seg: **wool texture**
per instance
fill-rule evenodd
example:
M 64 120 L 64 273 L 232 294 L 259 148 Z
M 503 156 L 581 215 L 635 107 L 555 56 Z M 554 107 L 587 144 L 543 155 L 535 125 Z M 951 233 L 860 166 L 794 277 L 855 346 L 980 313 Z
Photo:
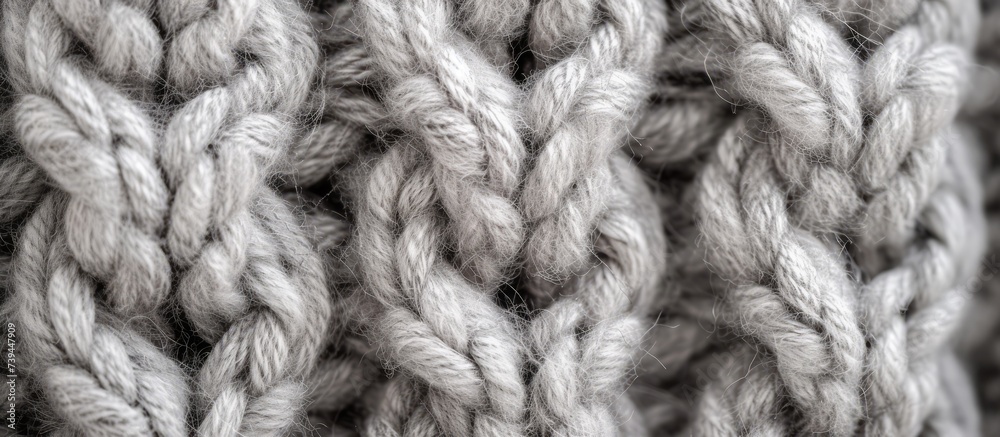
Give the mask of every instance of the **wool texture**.
M 6 0 L 0 5 L 0 318 L 6 331 L 3 435 L 168 436 L 786 436 L 975 436 L 1000 434 L 1000 170 L 1000 1 L 966 0 Z

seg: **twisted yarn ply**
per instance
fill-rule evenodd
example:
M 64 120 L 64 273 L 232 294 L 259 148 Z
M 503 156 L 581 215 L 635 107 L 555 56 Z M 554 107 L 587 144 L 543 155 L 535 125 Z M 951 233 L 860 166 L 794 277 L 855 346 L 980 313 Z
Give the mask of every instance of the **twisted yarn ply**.
M 65 2 L 9 2 L 4 11 L 5 61 L 18 102 L 11 112 L 19 144 L 62 192 L 49 194 L 33 212 L 16 255 L 9 311 L 20 327 L 26 345 L 22 363 L 57 417 L 39 410 L 38 420 L 93 435 L 184 434 L 192 419 L 201 435 L 230 435 L 238 432 L 281 433 L 296 420 L 304 389 L 297 381 L 311 369 L 324 335 L 328 309 L 319 259 L 294 227 L 284 206 L 264 186 L 270 163 L 278 159 L 290 133 L 286 122 L 305 98 L 316 51 L 301 14 L 284 12 L 292 5 L 280 2 L 207 4 L 195 2 L 106 6 Z M 194 332 L 210 345 L 210 352 L 188 364 L 171 357 L 168 292 Z M 197 366 L 194 390 L 180 366 Z M 21 180 L 31 177 L 34 168 L 21 165 Z M 86 48 L 87 58 L 70 53 L 78 45 Z M 236 62 L 237 46 L 241 55 L 261 60 Z M 301 66 L 288 71 L 286 63 Z
M 168 257 L 156 241 L 156 233 L 164 223 L 168 190 L 155 169 L 152 125 L 136 103 L 115 88 L 116 81 L 136 87 L 136 94 L 142 94 L 149 72 L 126 70 L 134 56 L 143 64 L 160 59 L 140 43 L 112 56 L 95 58 L 93 66 L 77 62 L 69 56 L 72 37 L 97 46 L 106 41 L 95 40 L 94 29 L 65 27 L 60 13 L 74 12 L 51 3 L 7 2 L 4 6 L 4 51 L 12 88 L 22 96 L 10 113 L 19 144 L 31 159 L 60 189 L 45 196 L 32 214 L 20 237 L 11 284 L 13 294 L 5 304 L 5 312 L 20 326 L 24 353 L 19 356 L 30 385 L 48 404 L 39 403 L 38 420 L 58 428 L 98 434 L 125 435 L 156 432 L 176 436 L 184 431 L 187 389 L 180 366 L 140 334 L 163 324 L 155 313 L 131 324 L 127 318 L 151 312 L 166 296 L 169 285 Z M 119 14 L 140 24 L 142 20 L 126 8 L 118 8 Z M 97 306 L 97 280 L 101 283 L 102 305 Z
M 0 309 L 7 333 L 4 433 L 15 435 L 632 436 L 697 435 L 976 436 L 997 433 L 1000 371 L 996 226 L 1000 7 L 973 0 L 6 0 L 0 7 Z
M 294 223 L 278 199 L 263 186 L 268 169 L 279 156 L 290 134 L 286 120 L 305 100 L 316 51 L 301 13 L 286 1 L 239 3 L 220 5 L 213 15 L 197 9 L 163 5 L 160 17 L 174 33 L 167 78 L 184 102 L 172 117 L 164 135 L 164 171 L 174 193 L 171 226 L 167 231 L 167 242 L 182 272 L 179 285 L 180 305 L 197 333 L 213 346 L 197 375 L 203 417 L 198 433 L 213 435 L 253 432 L 265 434 L 280 433 L 295 422 L 305 389 L 297 380 L 311 370 L 323 339 L 329 311 L 320 261 L 302 235 L 289 226 Z M 256 60 L 237 67 L 236 53 Z M 228 36 L 219 40 L 209 37 L 221 33 Z

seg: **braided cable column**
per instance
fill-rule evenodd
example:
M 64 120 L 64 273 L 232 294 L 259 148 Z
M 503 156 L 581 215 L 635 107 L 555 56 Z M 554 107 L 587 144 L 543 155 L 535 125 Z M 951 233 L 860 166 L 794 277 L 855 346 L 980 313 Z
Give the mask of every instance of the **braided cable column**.
M 197 372 L 196 411 L 198 435 L 284 435 L 299 418 L 306 388 L 299 382 L 311 372 L 324 341 L 330 310 L 321 262 L 281 199 L 265 185 L 273 164 L 281 157 L 293 134 L 290 121 L 306 98 L 318 53 L 305 14 L 289 0 L 213 2 L 203 1 L 161 2 L 157 13 L 171 40 L 165 58 L 166 81 L 182 104 L 171 117 L 165 131 L 162 164 L 173 198 L 166 242 L 180 271 L 178 290 L 181 307 L 198 334 L 213 346 Z
M 354 3 L 363 38 L 379 76 L 380 90 L 392 119 L 413 138 L 398 141 L 374 163 L 357 198 L 357 226 L 353 246 L 358 258 L 364 290 L 377 304 L 373 333 L 383 346 L 389 361 L 405 372 L 390 383 L 378 411 L 369 422 L 370 435 L 401 435 L 408 431 L 421 435 L 515 435 L 522 434 L 525 390 L 520 368 L 525 352 L 510 317 L 491 301 L 492 290 L 500 283 L 522 243 L 523 225 L 511 198 L 517 188 L 526 152 L 516 127 L 515 86 L 463 34 L 451 28 L 459 14 L 448 1 L 428 0 L 408 2 L 369 0 Z M 446 248 L 454 248 L 454 260 L 450 260 Z
M 449 241 L 456 246 L 458 266 L 474 281 L 490 287 L 498 283 L 520 246 L 523 230 L 520 216 L 510 199 L 518 186 L 526 153 L 518 132 L 513 107 L 517 94 L 514 84 L 476 50 L 468 38 L 448 28 L 456 13 L 446 1 L 423 0 L 415 2 L 361 1 L 356 6 L 366 46 L 383 83 L 383 100 L 401 127 L 419 138 L 432 163 L 434 182 L 440 187 L 437 191 L 450 220 Z
M 934 396 L 944 385 L 961 382 L 941 372 L 962 370 L 947 366 L 951 352 L 946 344 L 964 313 L 967 278 L 973 273 L 983 247 L 978 238 L 984 231 L 978 183 L 970 178 L 971 168 L 967 140 L 948 129 L 954 117 L 968 69 L 963 42 L 948 25 L 959 26 L 962 4 L 955 4 L 957 11 L 931 1 L 922 5 L 904 26 L 886 38 L 865 66 L 865 83 L 870 85 L 863 97 L 874 118 L 856 171 L 863 192 L 870 193 L 861 240 L 863 250 L 905 243 L 899 263 L 871 278 L 862 291 L 862 319 L 870 345 L 866 359 L 865 387 L 869 387 L 866 398 L 869 418 L 865 430 L 872 434 L 916 435 L 927 427 L 962 428 L 945 408 L 941 413 L 941 397 Z M 913 236 L 917 226 L 922 226 L 924 233 Z
M 626 122 L 641 103 L 647 89 L 648 71 L 665 26 L 660 6 L 649 1 L 600 2 L 591 15 L 578 15 L 569 7 L 552 7 L 550 2 L 540 3 L 532 23 L 532 43 L 543 45 L 541 53 L 570 35 L 540 35 L 537 30 L 557 11 L 568 13 L 561 20 L 598 21 L 584 42 L 570 54 L 533 75 L 525 113 L 536 149 L 533 169 L 526 175 L 520 203 L 530 228 L 525 250 L 528 275 L 534 283 L 529 290 L 535 298 L 551 299 L 553 285 L 562 282 L 588 260 L 591 235 L 604 208 L 609 192 L 610 175 L 607 158 L 624 142 Z M 542 37 L 556 39 L 542 44 Z
M 535 370 L 530 386 L 532 427 L 543 435 L 577 435 L 598 436 L 627 434 L 629 428 L 618 429 L 621 424 L 642 427 L 638 418 L 632 418 L 628 398 L 623 393 L 627 374 L 649 324 L 639 312 L 649 302 L 662 274 L 666 245 L 652 197 L 640 174 L 623 156 L 612 157 L 610 170 L 615 187 L 597 229 L 599 235 L 594 245 L 595 254 L 601 263 L 572 280 L 562 289 L 567 295 L 546 308 L 531 321 L 529 329 Z
M 710 13 L 737 36 L 735 54 L 730 70 L 736 91 L 764 112 L 764 124 L 741 120 L 722 138 L 715 161 L 707 166 L 701 177 L 700 218 L 711 265 L 736 287 L 725 297 L 743 331 L 757 339 L 774 355 L 779 378 L 770 390 L 786 390 L 806 420 L 805 428 L 842 435 L 853 432 L 863 416 L 866 430 L 873 435 L 916 435 L 933 420 L 940 425 L 952 419 L 931 409 L 941 407 L 933 393 L 942 377 L 937 364 L 950 353 L 941 347 L 961 311 L 961 284 L 979 253 L 974 242 L 952 232 L 931 230 L 937 216 L 948 214 L 948 222 L 966 223 L 974 235 L 980 227 L 975 202 L 945 201 L 937 177 L 943 152 L 962 167 L 963 144 L 955 144 L 945 129 L 954 116 L 965 67 L 963 49 L 947 43 L 962 34 L 942 26 L 962 19 L 929 19 L 930 14 L 953 13 L 930 2 L 920 6 L 896 33 L 882 33 L 885 43 L 875 48 L 860 70 L 833 29 L 807 35 L 804 23 L 817 30 L 827 26 L 802 2 L 708 3 Z M 863 278 L 848 278 L 839 258 L 821 255 L 836 249 L 833 231 L 852 238 L 848 247 Z M 746 420 L 755 413 L 742 412 L 730 417 L 718 404 L 705 403 L 700 414 Z M 710 433 L 720 422 L 714 418 L 699 421 L 699 432 Z M 977 188 L 973 182 L 955 191 L 974 199 Z M 763 403 L 758 414 L 774 414 L 774 404 Z M 944 248 L 964 246 L 972 258 Z M 830 364 L 816 364 L 815 357 L 829 354 Z M 866 336 L 867 350 L 862 349 L 859 334 Z M 930 237 L 915 232 L 920 224 Z M 859 124 L 863 114 L 872 121 Z M 793 86 L 783 93 L 776 87 Z
M 188 389 L 181 367 L 162 351 L 164 321 L 154 311 L 162 304 L 170 287 L 170 265 L 158 238 L 166 219 L 168 197 L 165 182 L 159 177 L 154 127 L 143 108 L 152 92 L 153 77 L 162 57 L 160 36 L 143 8 L 116 2 L 104 4 L 50 1 L 36 2 L 13 1 L 4 3 L 3 39 L 9 79 L 19 99 L 11 114 L 20 147 L 59 189 L 43 196 L 22 231 L 11 278 L 13 295 L 3 308 L 19 326 L 22 370 L 47 404 L 36 412 L 38 419 L 58 432 L 97 435 L 185 435 Z M 89 58 L 70 54 L 75 43 L 89 48 Z
M 658 214 L 643 179 L 625 158 L 613 152 L 625 142 L 625 128 L 648 88 L 648 70 L 665 28 L 662 6 L 649 1 L 575 2 L 552 0 L 537 3 L 530 18 L 528 43 L 541 67 L 528 78 L 529 94 L 525 114 L 536 149 L 534 167 L 526 176 L 521 205 L 531 227 L 525 250 L 527 291 L 545 307 L 527 323 L 534 371 L 529 385 L 531 429 L 541 435 L 627 435 L 642 429 L 642 422 L 633 416 L 629 398 L 623 394 L 629 370 L 648 325 L 638 310 L 648 303 L 662 273 L 666 246 Z
M 735 282 L 726 299 L 734 312 L 741 318 L 741 328 L 763 344 L 775 355 L 777 371 L 794 404 L 803 412 L 808 429 L 821 430 L 839 435 L 850 434 L 861 411 L 859 389 L 864 343 L 855 312 L 856 298 L 853 287 L 838 259 L 823 241 L 791 225 L 783 192 L 775 179 L 774 170 L 765 148 L 747 135 L 746 121 L 740 120 L 722 137 L 715 160 L 704 169 L 700 181 L 699 213 L 708 261 L 725 277 Z M 779 390 L 775 386 L 760 389 Z
M 161 56 L 157 32 L 151 20 L 137 10 L 120 5 L 110 7 L 111 13 L 79 6 L 79 11 L 47 2 L 31 5 L 12 1 L 5 8 L 5 50 L 14 89 L 22 95 L 13 118 L 18 137 L 29 156 L 64 190 L 71 194 L 67 208 L 67 243 L 85 271 L 108 283 L 109 302 L 116 311 L 127 313 L 148 311 L 162 301 L 169 289 L 169 264 L 167 256 L 159 246 L 157 234 L 166 217 L 167 191 L 156 167 L 156 145 L 152 122 L 142 111 L 142 100 L 132 100 L 125 93 L 128 89 L 136 99 L 147 97 L 153 85 L 152 71 L 135 71 L 132 75 L 119 77 L 120 63 L 135 63 L 157 66 Z M 62 24 L 77 19 L 85 21 L 89 15 L 130 23 L 133 30 L 118 29 L 119 35 L 76 29 Z M 96 59 L 95 71 L 75 62 L 69 51 L 77 40 L 94 50 L 95 56 L 115 49 L 114 56 Z M 112 47 L 98 37 L 127 40 L 133 47 Z M 68 125 L 69 131 L 52 131 Z
M 1000 141 L 999 0 L 2 0 L 0 4 L 0 313 L 3 317 L 3 435 L 109 436 L 789 436 L 977 436 L 1000 428 L 1000 364 L 998 266 L 986 247 L 1000 247 Z

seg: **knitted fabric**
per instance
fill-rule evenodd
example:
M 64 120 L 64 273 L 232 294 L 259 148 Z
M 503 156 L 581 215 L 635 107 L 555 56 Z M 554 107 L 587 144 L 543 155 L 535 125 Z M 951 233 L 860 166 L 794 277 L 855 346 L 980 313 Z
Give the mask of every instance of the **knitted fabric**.
M 221 0 L 5 0 L 0 8 L 0 313 L 5 331 L 4 435 L 642 436 L 699 435 L 971 436 L 1000 434 L 1000 268 L 993 254 L 1000 246 L 998 157 L 1000 153 L 1000 4 L 968 0 Z

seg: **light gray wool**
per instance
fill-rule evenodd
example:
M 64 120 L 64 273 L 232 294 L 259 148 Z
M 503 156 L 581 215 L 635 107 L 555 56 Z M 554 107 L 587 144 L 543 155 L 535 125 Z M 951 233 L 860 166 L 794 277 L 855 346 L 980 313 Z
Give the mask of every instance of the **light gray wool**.
M 18 364 L 38 398 L 18 398 L 40 430 L 101 435 L 184 435 L 195 429 L 199 435 L 281 434 L 298 421 L 306 388 L 300 381 L 314 367 L 329 311 L 320 259 L 292 222 L 294 218 L 266 184 L 270 166 L 281 157 L 293 132 L 290 122 L 307 96 L 317 52 L 303 15 L 292 2 L 275 1 L 221 3 L 211 9 L 208 2 L 170 2 L 140 4 L 12 1 L 4 3 L 3 43 L 8 79 L 17 98 L 8 115 L 20 148 L 56 187 L 35 206 L 19 235 L 5 313 L 18 328 Z M 177 339 L 196 335 L 205 345 L 189 360 L 176 352 Z M 23 180 L 39 172 L 21 165 Z
M 974 436 L 1000 434 L 1000 221 L 1000 3 L 963 0 L 4 0 L 0 9 L 0 316 L 7 331 L 3 435 L 321 436 L 707 436 L 754 435 Z

